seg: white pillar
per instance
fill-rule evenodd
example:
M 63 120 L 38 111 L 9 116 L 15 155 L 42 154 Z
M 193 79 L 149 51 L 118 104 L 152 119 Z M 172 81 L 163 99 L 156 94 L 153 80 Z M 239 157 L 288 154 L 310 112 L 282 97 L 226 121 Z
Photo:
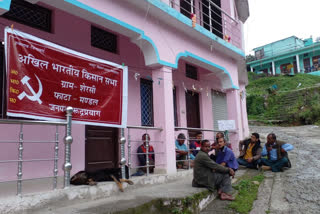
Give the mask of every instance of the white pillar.
M 154 123 L 155 127 L 160 127 L 164 130 L 155 134 L 156 141 L 162 141 L 157 148 L 159 150 L 154 153 L 160 152 L 164 153 L 156 155 L 155 160 L 156 164 L 161 164 L 160 166 L 156 166 L 155 172 L 172 174 L 176 172 L 176 167 L 175 160 L 176 162 L 175 149 L 174 124 L 173 92 L 172 83 L 172 68 L 166 67 L 162 67 L 152 71 L 153 86 L 153 90 L 154 118 Z
M 237 153 L 239 140 L 242 140 L 244 136 L 243 135 L 244 133 L 242 125 L 242 121 L 241 116 L 242 116 L 241 107 L 240 94 L 239 90 L 236 90 L 232 89 L 227 92 L 228 118 L 228 120 L 234 120 L 235 122 L 236 129 L 237 133 L 230 133 L 229 138 L 230 141 L 235 152 Z
M 297 72 L 300 73 L 300 64 L 299 55 L 296 55 L 296 62 L 297 68 Z
M 252 73 L 253 71 L 253 67 L 250 66 L 250 69 Z
M 275 64 L 273 60 L 272 62 L 272 74 L 274 77 L 276 72 L 275 71 Z

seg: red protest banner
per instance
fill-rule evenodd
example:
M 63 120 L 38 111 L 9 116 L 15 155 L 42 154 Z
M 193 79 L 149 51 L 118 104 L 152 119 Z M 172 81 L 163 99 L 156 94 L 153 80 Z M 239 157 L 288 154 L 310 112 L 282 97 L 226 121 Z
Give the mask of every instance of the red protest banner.
M 10 116 L 40 119 L 56 120 L 65 118 L 65 110 L 68 105 L 74 107 L 73 116 L 73 120 L 81 123 L 106 126 L 119 127 L 125 127 L 127 116 L 127 67 L 90 56 L 68 49 L 52 43 L 19 31 L 6 28 L 5 32 L 5 36 L 7 75 L 7 114 Z

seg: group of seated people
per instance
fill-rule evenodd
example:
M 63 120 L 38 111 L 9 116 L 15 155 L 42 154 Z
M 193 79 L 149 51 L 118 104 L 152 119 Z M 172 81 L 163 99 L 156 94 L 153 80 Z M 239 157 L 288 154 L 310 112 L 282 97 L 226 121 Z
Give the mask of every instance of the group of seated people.
M 212 191 L 217 189 L 221 200 L 234 200 L 234 198 L 231 194 L 232 189 L 230 176 L 234 177 L 238 164 L 245 166 L 249 168 L 257 169 L 261 167 L 264 170 L 271 170 L 275 172 L 283 171 L 283 167 L 291 167 L 287 152 L 293 149 L 292 145 L 276 139 L 276 135 L 274 133 L 270 133 L 267 137 L 267 142 L 262 148 L 258 133 L 252 133 L 251 138 L 239 142 L 239 150 L 240 154 L 239 158 L 235 160 L 234 155 L 231 149 L 227 147 L 224 138 L 218 138 L 218 145 L 214 146 L 217 151 L 215 157 L 215 161 L 208 155 L 213 146 L 210 144 L 209 140 L 202 140 L 200 150 L 194 160 L 194 166 L 192 187 L 205 187 Z
M 230 181 L 230 176 L 234 176 L 240 165 L 253 169 L 271 170 L 274 172 L 278 172 L 283 171 L 283 167 L 291 167 L 291 165 L 287 152 L 293 149 L 292 145 L 276 139 L 276 135 L 274 133 L 270 133 L 267 137 L 267 141 L 263 147 L 261 145 L 260 138 L 258 133 L 252 133 L 251 138 L 246 139 L 239 142 L 239 151 L 240 155 L 237 159 L 232 150 L 231 144 L 227 143 L 222 132 L 218 132 L 216 135 L 216 140 L 211 144 L 209 140 L 202 140 L 202 133 L 198 132 L 194 141 L 190 142 L 189 149 L 185 143 L 187 137 L 182 133 L 179 134 L 175 143 L 176 151 L 176 164 L 177 168 L 189 169 L 189 165 L 194 168 L 194 177 L 193 186 L 204 186 L 211 190 L 218 184 L 214 182 L 221 183 L 222 186 L 228 185 L 228 181 L 224 181 L 225 173 Z M 144 134 L 142 137 L 143 144 L 139 146 L 137 150 L 140 169 L 139 171 L 146 174 L 146 163 L 147 159 L 145 154 L 147 149 L 147 141 L 150 142 L 151 138 L 148 134 Z M 153 172 L 155 164 L 155 156 L 153 147 L 149 144 L 149 159 L 149 172 Z M 219 190 L 222 199 L 229 200 L 233 198 L 228 193 L 228 187 Z M 211 175 L 213 178 L 212 183 L 208 182 Z M 206 170 L 206 174 L 202 172 Z M 218 175 L 222 173 L 224 175 Z
M 189 149 L 189 161 L 187 157 L 188 153 L 188 148 L 184 143 L 186 138 L 184 134 L 182 133 L 179 134 L 175 143 L 176 148 L 176 152 L 177 168 L 182 168 L 186 169 L 189 168 L 188 164 L 190 163 L 191 168 L 194 164 L 194 160 L 201 148 L 202 134 L 201 132 L 197 132 L 195 136 L 195 140 L 190 142 Z M 232 151 L 231 144 L 227 143 L 222 132 L 218 132 L 216 135 L 216 139 L 211 146 L 209 154 L 210 158 L 220 164 L 224 166 L 228 166 L 236 170 L 238 169 L 238 164 L 236 159 Z

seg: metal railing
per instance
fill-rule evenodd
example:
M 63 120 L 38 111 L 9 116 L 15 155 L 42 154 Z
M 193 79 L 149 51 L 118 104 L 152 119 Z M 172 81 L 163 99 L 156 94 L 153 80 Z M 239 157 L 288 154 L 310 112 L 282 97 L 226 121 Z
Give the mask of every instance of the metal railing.
M 186 16 L 191 19 L 191 16 L 196 15 L 196 22 L 200 25 L 219 37 L 229 42 L 239 48 L 241 48 L 242 37 L 241 26 L 239 23 L 239 21 L 234 18 L 228 13 L 222 9 L 220 7 L 210 0 L 207 0 L 208 5 L 203 2 L 205 1 L 199 0 L 197 5 L 194 3 L 198 1 L 192 1 L 183 0 L 185 4 L 187 4 L 191 9 L 190 11 L 180 6 L 180 0 L 170 0 L 171 7 L 182 13 Z
M 216 133 L 220 132 L 224 133 L 224 135 L 226 142 L 229 142 L 229 133 L 237 133 L 237 131 L 231 130 L 232 131 L 227 130 L 223 131 L 219 130 L 208 129 L 198 128 L 178 127 L 175 127 L 175 131 L 184 130 L 188 131 L 187 132 L 187 136 L 186 138 L 188 151 L 187 155 L 187 159 L 185 160 L 176 160 L 177 164 L 179 162 L 184 162 L 188 161 L 188 169 L 192 168 L 191 167 L 191 162 L 190 155 L 192 150 L 193 152 L 193 149 L 190 149 L 190 141 L 192 141 L 196 140 L 195 138 L 191 138 L 189 135 L 190 130 L 191 131 L 204 132 L 212 132 L 213 134 Z M 215 142 L 214 141 L 217 139 L 213 138 L 214 139 L 207 138 L 207 140 Z M 203 139 L 203 134 L 202 136 L 202 141 Z
M 132 142 L 144 142 L 141 140 L 132 140 L 131 138 L 131 134 L 130 130 L 134 129 L 137 130 L 144 130 L 145 132 L 143 133 L 148 134 L 149 134 L 149 131 L 157 131 L 161 132 L 162 130 L 162 128 L 155 127 L 135 126 L 127 126 L 127 134 L 128 146 L 127 144 L 128 152 L 128 169 L 129 177 L 131 177 L 131 170 L 133 169 L 137 169 L 146 168 L 146 175 L 149 176 L 150 172 L 149 167 L 154 167 L 158 165 L 159 164 L 150 165 L 149 155 L 163 154 L 163 152 L 149 152 L 149 147 L 151 142 L 156 143 L 163 143 L 163 141 L 153 141 L 146 137 L 146 153 L 144 153 L 132 152 Z M 132 167 L 132 155 L 145 155 L 146 157 L 146 165 L 144 166 L 140 166 Z
M 44 177 L 36 178 L 30 178 L 24 179 L 22 171 L 24 162 L 32 162 L 49 161 L 53 161 L 54 168 L 53 171 L 53 176 L 45 177 L 46 178 L 53 178 L 53 189 L 57 189 L 58 169 L 58 164 L 59 156 L 58 158 L 59 146 L 59 139 L 58 126 L 66 126 L 65 147 L 65 160 L 63 168 L 64 170 L 64 188 L 70 187 L 70 172 L 72 167 L 70 159 L 71 153 L 71 145 L 72 141 L 71 130 L 71 123 L 73 108 L 67 106 L 66 113 L 67 120 L 60 122 L 42 121 L 20 120 L 0 120 L 0 124 L 16 124 L 20 125 L 19 137 L 18 141 L 1 140 L 0 144 L 10 143 L 11 144 L 18 144 L 18 160 L 1 160 L 0 164 L 12 163 L 16 162 L 18 166 L 17 173 L 17 179 L 9 181 L 17 181 L 17 195 L 21 195 L 22 191 L 22 181 L 27 180 L 32 180 L 44 178 Z M 55 126 L 56 128 L 54 140 L 50 141 L 26 141 L 24 138 L 24 130 L 23 132 L 24 125 L 44 125 Z M 23 153 L 25 144 L 29 143 L 50 143 L 54 144 L 54 158 L 32 159 L 23 159 Z M 0 181 L 0 183 L 8 182 L 8 180 L 3 180 L 5 181 Z

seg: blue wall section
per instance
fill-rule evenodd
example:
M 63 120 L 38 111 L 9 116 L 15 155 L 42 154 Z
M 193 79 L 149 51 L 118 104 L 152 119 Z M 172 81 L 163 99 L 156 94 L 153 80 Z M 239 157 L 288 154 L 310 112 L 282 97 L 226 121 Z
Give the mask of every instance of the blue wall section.
M 8 11 L 10 8 L 11 0 L 4 0 L 0 1 L 0 7 L 1 9 L 6 10 Z

